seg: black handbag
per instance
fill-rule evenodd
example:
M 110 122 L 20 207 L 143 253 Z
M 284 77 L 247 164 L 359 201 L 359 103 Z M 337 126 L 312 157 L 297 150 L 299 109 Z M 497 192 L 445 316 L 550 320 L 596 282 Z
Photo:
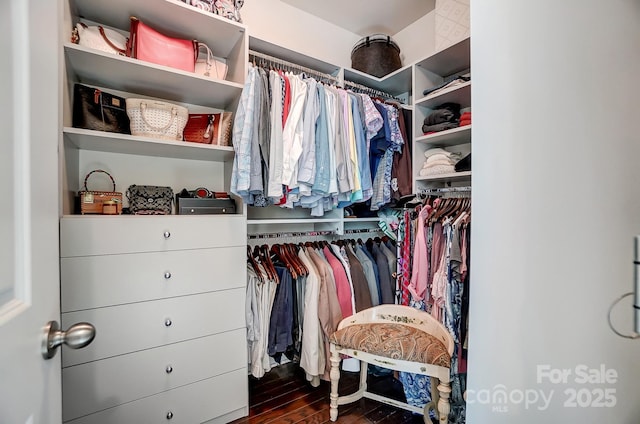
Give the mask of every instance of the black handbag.
M 95 88 L 76 83 L 74 87 L 73 118 L 73 127 L 94 130 L 112 132 L 117 133 L 130 134 L 130 127 L 129 118 L 126 112 L 126 104 L 125 99 Z
M 129 202 L 129 210 L 131 214 L 148 215 L 169 215 L 172 213 L 173 191 L 170 187 L 141 185 L 131 185 L 127 190 L 126 195 Z

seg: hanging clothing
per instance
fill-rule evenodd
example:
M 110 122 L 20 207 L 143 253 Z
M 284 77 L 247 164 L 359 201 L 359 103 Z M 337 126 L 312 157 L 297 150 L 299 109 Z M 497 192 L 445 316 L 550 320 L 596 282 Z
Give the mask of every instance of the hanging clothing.
M 248 266 L 247 277 L 247 294 L 245 312 L 247 327 L 249 370 L 252 375 L 257 378 L 261 378 L 266 372 L 270 371 L 271 367 L 268 351 L 268 341 L 270 318 L 276 291 L 276 282 L 272 280 L 268 279 L 261 281 L 257 276 L 252 268 Z M 266 276 L 266 271 L 262 273 Z
M 235 153 L 232 180 L 230 191 L 240 196 L 247 205 L 258 206 L 277 205 L 284 208 L 302 207 L 310 210 L 311 216 L 320 216 L 337 207 L 347 207 L 355 203 L 365 203 L 370 210 L 375 211 L 387 205 L 400 196 L 398 181 L 411 181 L 411 169 L 403 159 L 409 158 L 410 152 L 401 128 L 405 124 L 396 106 L 372 100 L 369 96 L 326 85 L 304 75 L 264 70 L 250 64 L 234 123 L 233 142 Z M 374 141 L 380 134 L 384 139 Z
M 348 257 L 350 266 L 350 271 L 353 284 L 354 293 L 355 311 L 358 312 L 373 306 L 371 294 L 369 290 L 369 286 L 365 275 L 363 266 L 350 247 L 343 248 Z

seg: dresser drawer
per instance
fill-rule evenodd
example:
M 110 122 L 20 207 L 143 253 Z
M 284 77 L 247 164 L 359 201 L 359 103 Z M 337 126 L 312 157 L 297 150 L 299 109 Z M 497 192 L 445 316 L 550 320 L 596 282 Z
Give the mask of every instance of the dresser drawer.
M 62 312 L 66 312 L 108 306 L 242 287 L 246 287 L 246 247 L 232 247 L 161 252 L 61 258 L 60 264 L 61 280 L 61 304 Z
M 60 222 L 60 257 L 66 257 L 176 250 L 246 245 L 246 219 L 241 215 L 207 215 L 202 216 L 64 216 Z
M 62 361 L 63 367 L 156 347 L 168 344 L 245 327 L 245 288 L 239 288 L 216 292 L 138 303 L 65 313 L 61 315 L 62 328 L 67 328 L 76 322 L 89 322 L 96 327 L 96 336 L 92 343 L 85 348 L 76 350 L 66 348 L 62 349 Z
M 154 424 L 160 423 L 183 424 L 190 424 L 201 423 L 237 410 L 243 411 L 243 416 L 248 414 L 248 385 L 247 369 L 238 370 L 174 389 L 119 406 L 111 408 L 71 421 L 64 421 L 76 424 Z M 169 413 L 172 419 L 166 419 Z
M 63 406 L 63 417 L 65 421 L 86 415 L 96 411 L 112 407 L 232 371 L 242 369 L 246 372 L 247 367 L 246 348 L 246 332 L 244 328 L 232 331 L 138 352 L 65 368 L 62 372 Z

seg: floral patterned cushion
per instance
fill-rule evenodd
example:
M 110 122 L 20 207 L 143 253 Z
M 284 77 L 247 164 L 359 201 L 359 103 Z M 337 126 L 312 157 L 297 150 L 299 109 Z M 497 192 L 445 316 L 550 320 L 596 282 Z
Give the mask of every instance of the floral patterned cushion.
M 337 331 L 330 337 L 330 342 L 342 347 L 361 351 L 388 358 L 435 365 L 449 368 L 451 359 L 443 343 L 431 335 L 413 327 L 405 325 L 392 323 L 371 323 L 367 324 L 354 324 Z

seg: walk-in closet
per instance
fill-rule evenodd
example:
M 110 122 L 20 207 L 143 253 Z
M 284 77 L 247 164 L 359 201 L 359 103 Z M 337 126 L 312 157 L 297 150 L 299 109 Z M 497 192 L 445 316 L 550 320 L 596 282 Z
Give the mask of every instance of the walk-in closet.
M 6 30 L 0 74 L 6 108 L 0 118 L 4 151 L 0 163 L 7 203 L 1 222 L 0 341 L 0 423 L 105 424 L 175 422 L 187 424 L 418 423 L 459 424 L 565 422 L 638 423 L 638 294 L 634 292 L 634 239 L 640 228 L 640 201 L 632 182 L 640 178 L 636 120 L 640 65 L 640 13 L 634 0 L 521 3 L 505 0 L 368 0 L 313 2 L 298 0 L 9 0 L 0 5 L 0 21 Z

